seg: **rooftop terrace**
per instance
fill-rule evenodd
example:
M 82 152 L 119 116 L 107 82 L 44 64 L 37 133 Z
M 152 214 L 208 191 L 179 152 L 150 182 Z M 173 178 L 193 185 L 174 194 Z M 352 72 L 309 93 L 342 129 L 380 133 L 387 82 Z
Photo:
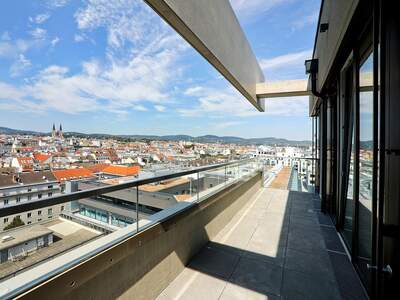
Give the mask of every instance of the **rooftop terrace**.
M 340 299 L 366 299 L 365 293 L 354 271 L 341 242 L 329 218 L 319 212 L 321 202 L 312 194 L 288 191 L 283 189 L 261 188 L 218 234 L 192 259 L 188 265 L 172 283 L 158 296 L 157 300 L 188 299 Z

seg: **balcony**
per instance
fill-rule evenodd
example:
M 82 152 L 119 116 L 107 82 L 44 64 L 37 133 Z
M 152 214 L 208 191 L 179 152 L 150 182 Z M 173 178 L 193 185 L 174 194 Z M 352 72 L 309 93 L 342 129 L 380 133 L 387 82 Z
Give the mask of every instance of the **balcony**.
M 309 114 L 312 118 L 312 156 L 319 159 L 311 163 L 299 158 L 296 164 L 283 163 L 283 155 L 271 158 L 270 162 L 253 160 L 238 161 L 192 169 L 186 168 L 178 172 L 150 178 L 132 179 L 122 182 L 114 178 L 100 180 L 87 189 L 73 190 L 71 185 L 64 194 L 3 207 L 0 211 L 4 223 L 17 224 L 10 218 L 28 215 L 37 210 L 38 223 L 11 229 L 0 236 L 0 298 L 135 299 L 361 299 L 373 298 L 383 299 L 397 290 L 399 262 L 399 234 L 398 185 L 393 184 L 398 176 L 398 121 L 399 106 L 392 104 L 397 95 L 397 61 L 399 28 L 392 4 L 381 1 L 322 1 L 312 58 L 306 61 L 306 69 L 309 79 L 268 81 L 228 0 L 180 1 L 144 0 L 147 4 L 212 65 L 254 109 L 263 112 L 268 111 L 266 99 L 286 97 L 310 96 Z M 65 203 L 68 208 L 50 221 L 42 216 L 42 209 Z M 240 105 L 230 101 L 217 110 L 231 116 L 230 105 L 239 105 L 235 111 L 243 110 Z M 363 102 L 368 100 L 370 121 L 366 122 Z M 255 37 L 267 45 L 266 33 Z M 105 99 L 117 92 L 113 83 Z M 209 110 L 200 109 L 192 115 L 208 114 Z M 364 140 L 364 127 L 370 132 L 370 137 Z M 291 57 L 287 49 L 279 59 Z M 67 72 L 53 67 L 58 76 Z M 87 86 L 83 85 L 78 94 L 85 94 Z M 154 107 L 154 111 L 164 111 L 164 106 Z M 209 100 L 208 106 L 220 106 Z M 254 112 L 245 110 L 250 119 Z M 151 76 L 149 81 L 157 81 L 157 76 Z M 99 104 L 104 109 L 103 96 Z M 263 155 L 269 156 L 272 152 L 264 151 Z M 10 39 L 6 31 L 3 39 Z M 245 7 L 250 2 L 241 1 Z
M 236 214 L 228 224 L 194 257 L 180 274 L 156 299 L 277 299 L 281 297 L 285 299 L 362 299 L 366 298 L 340 240 L 329 218 L 319 212 L 321 202 L 312 194 L 269 188 L 260 188 Z
M 263 299 L 287 298 L 316 299 L 367 298 L 330 218 L 320 212 L 320 201 L 316 194 L 288 190 L 292 185 L 294 173 L 292 168 L 279 166 L 265 166 L 256 161 L 245 162 L 207 167 L 208 172 L 215 174 L 231 174 L 230 170 L 236 170 L 236 174 L 230 178 L 226 175 L 220 183 L 205 190 L 197 189 L 192 198 L 165 209 L 145 220 L 139 219 L 139 228 L 132 224 L 73 249 L 46 259 L 0 283 L 0 292 L 4 298 L 19 296 L 35 299 L 48 297 L 85 299 L 89 298 L 102 299 L 118 298 L 155 299 Z M 69 196 L 77 199 L 94 191 L 77 192 Z M 140 185 L 138 181 L 129 185 Z M 159 179 L 145 179 L 153 182 Z M 195 169 L 195 174 L 202 173 Z

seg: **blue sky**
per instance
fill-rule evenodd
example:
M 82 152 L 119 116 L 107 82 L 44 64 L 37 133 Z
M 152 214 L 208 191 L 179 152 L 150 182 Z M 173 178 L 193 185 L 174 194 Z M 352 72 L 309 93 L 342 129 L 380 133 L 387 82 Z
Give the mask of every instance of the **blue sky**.
M 92 133 L 133 134 L 188 134 L 196 136 L 205 134 L 228 135 L 247 137 L 267 137 L 272 136 L 293 139 L 311 139 L 311 120 L 307 117 L 308 99 L 303 97 L 270 100 L 266 102 L 267 112 L 259 113 L 189 45 L 140 0 L 122 0 L 118 1 L 100 0 L 46 0 L 38 1 L 8 0 L 3 2 L 0 14 L 0 126 L 22 129 L 49 131 L 53 123 L 62 123 L 65 130 Z M 234 9 L 265 74 L 266 80 L 297 79 L 304 78 L 304 60 L 311 57 L 320 0 L 231 0 Z

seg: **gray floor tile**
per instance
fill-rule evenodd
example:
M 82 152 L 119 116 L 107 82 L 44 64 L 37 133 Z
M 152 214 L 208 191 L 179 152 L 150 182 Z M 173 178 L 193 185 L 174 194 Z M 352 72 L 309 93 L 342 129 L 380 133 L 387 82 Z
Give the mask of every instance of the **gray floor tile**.
M 307 234 L 302 233 L 294 231 L 290 231 L 289 233 L 288 240 L 288 246 L 286 247 L 293 249 L 307 252 L 320 251 L 321 249 L 325 249 L 325 244 L 321 236 L 316 236 L 312 234 L 312 231 Z
M 340 299 L 341 297 L 350 299 L 362 295 L 362 289 L 356 285 L 358 279 L 351 264 L 344 255 L 332 258 L 326 249 L 339 250 L 335 228 L 326 226 L 330 221 L 328 217 L 318 212 L 320 204 L 312 194 L 270 189 L 265 189 L 261 196 L 249 210 L 247 206 L 240 210 L 210 243 L 197 255 L 192 259 L 189 265 L 160 296 L 157 300 L 184 299 L 220 299 L 224 300 L 231 299 Z M 340 267 L 339 271 L 333 268 L 332 261 Z M 343 280 L 336 282 L 339 275 Z M 348 291 L 354 288 L 354 292 Z
M 347 256 L 343 254 L 328 252 L 334 272 L 336 275 L 336 280 L 343 298 L 343 299 L 366 300 L 368 299 L 363 288 L 356 272 Z
M 284 299 L 293 299 L 322 300 L 330 300 L 341 299 L 341 297 L 336 284 L 333 282 L 323 277 L 313 276 L 303 273 L 287 269 L 285 269 L 283 274 L 282 297 Z
M 338 234 L 335 228 L 333 227 L 327 227 L 321 226 L 321 232 L 323 236 L 325 243 L 327 249 L 330 250 L 345 253 L 345 250 L 342 243 L 339 238 Z
M 323 278 L 325 277 L 333 281 L 336 279 L 334 274 L 329 256 L 325 250 L 322 250 L 318 252 L 313 252 L 312 254 L 292 249 L 287 249 L 284 267 L 286 269 L 290 269 L 296 271 Z
M 275 295 L 264 293 L 257 292 L 231 283 L 228 283 L 228 284 L 225 288 L 219 300 L 276 300 L 280 299 L 280 297 Z
M 293 216 L 293 214 L 290 218 L 290 224 L 293 225 L 302 225 L 306 226 L 309 225 L 319 229 L 320 225 L 317 218 L 313 216 L 307 216 L 309 217 L 303 216 Z
M 243 251 L 243 256 L 249 258 L 259 260 L 267 263 L 274 264 L 281 267 L 283 266 L 286 251 L 286 247 L 277 247 L 269 245 L 263 244 L 265 243 L 250 242 L 246 249 L 248 251 Z
M 217 250 L 207 247 L 202 249 L 202 251 L 193 258 L 188 267 L 203 273 L 216 276 L 223 278 L 229 278 L 239 260 L 239 256 L 232 253 Z
M 217 300 L 220 296 L 226 285 L 225 281 L 219 278 L 188 269 L 185 269 L 157 298 L 157 300 L 205 300 L 203 299 L 212 300 Z
M 233 283 L 241 286 L 245 288 L 250 289 L 259 293 L 271 293 L 275 295 L 280 295 L 280 292 L 282 280 L 282 268 L 271 264 L 252 259 L 242 257 L 239 262 L 230 280 Z
M 321 213 L 317 213 L 318 220 L 320 224 L 330 226 L 334 226 L 334 224 L 333 224 L 331 219 L 329 215 Z

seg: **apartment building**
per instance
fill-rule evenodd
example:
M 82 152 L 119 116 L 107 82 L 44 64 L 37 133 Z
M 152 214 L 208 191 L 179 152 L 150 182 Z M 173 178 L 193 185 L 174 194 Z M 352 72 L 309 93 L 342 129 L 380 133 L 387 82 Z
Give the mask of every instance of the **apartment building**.
M 60 184 L 51 171 L 38 171 L 33 172 L 5 175 L 0 175 L 0 209 L 4 207 L 16 205 L 23 203 L 44 200 L 60 194 L 61 190 Z M 32 224 L 51 219 L 56 217 L 65 209 L 66 205 L 64 203 L 59 205 L 55 205 L 35 210 L 30 210 L 23 213 L 10 215 L 1 219 L 0 226 L 0 230 L 2 231 L 12 222 L 14 218 L 18 218 L 25 224 Z
M 396 1 L 323 1 L 320 13 L 312 60 L 306 62 L 310 76 L 310 85 L 313 95 L 310 99 L 310 114 L 314 118 L 316 134 L 314 142 L 317 146 L 319 162 L 319 187 L 323 211 L 330 215 L 351 256 L 351 260 L 371 298 L 388 299 L 396 296 L 398 290 L 400 263 L 398 253 L 400 253 L 400 194 L 399 185 L 400 167 L 399 152 L 400 146 L 399 121 L 400 109 L 399 94 L 400 26 Z

